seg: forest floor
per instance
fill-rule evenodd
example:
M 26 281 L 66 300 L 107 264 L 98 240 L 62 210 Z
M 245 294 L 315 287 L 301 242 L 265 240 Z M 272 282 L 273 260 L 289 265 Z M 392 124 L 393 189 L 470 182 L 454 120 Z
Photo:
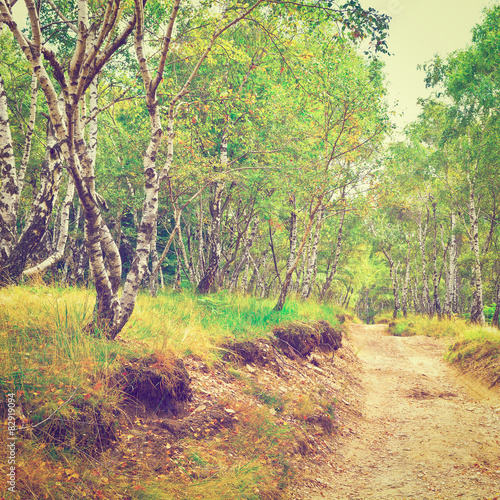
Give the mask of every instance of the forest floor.
M 476 379 L 462 374 L 442 360 L 447 340 L 421 336 L 405 337 L 388 336 L 386 325 L 352 325 L 348 326 L 350 342 L 360 359 L 360 416 L 352 415 L 349 425 L 351 433 L 343 433 L 327 464 L 318 460 L 316 466 L 309 464 L 307 475 L 311 479 L 296 490 L 295 497 L 307 499 L 408 499 L 500 499 L 500 396 L 497 390 L 490 390 Z

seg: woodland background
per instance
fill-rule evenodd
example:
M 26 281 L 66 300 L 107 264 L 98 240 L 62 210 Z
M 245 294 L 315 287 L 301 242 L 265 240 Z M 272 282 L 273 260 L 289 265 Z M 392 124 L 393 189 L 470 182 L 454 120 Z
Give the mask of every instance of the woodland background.
M 428 63 L 421 74 L 436 93 L 421 102 L 422 114 L 407 127 L 404 140 L 392 140 L 382 63 L 375 56 L 385 51 L 389 19 L 352 1 L 341 6 L 326 2 L 300 4 L 284 2 L 171 4 L 161 1 L 135 2 L 26 2 L 30 23 L 17 25 L 7 0 L 0 2 L 1 20 L 0 144 L 2 164 L 0 249 L 3 286 L 38 276 L 51 283 L 94 287 L 97 293 L 93 325 L 113 339 L 128 321 L 141 285 L 155 295 L 159 288 L 189 288 L 203 294 L 223 289 L 277 299 L 276 310 L 282 309 L 288 292 L 353 307 L 368 322 L 381 310 L 464 316 L 474 322 L 498 324 L 500 281 L 498 213 L 498 101 L 500 42 L 498 5 L 485 12 L 483 23 L 474 29 L 469 47 Z

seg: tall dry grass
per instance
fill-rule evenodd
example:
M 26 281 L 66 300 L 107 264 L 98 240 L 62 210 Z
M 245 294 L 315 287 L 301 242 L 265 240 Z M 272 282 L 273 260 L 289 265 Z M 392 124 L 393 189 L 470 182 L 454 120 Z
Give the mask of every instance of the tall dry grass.
M 109 500 L 149 499 L 266 499 L 285 497 L 287 485 L 292 473 L 287 457 L 291 430 L 273 423 L 270 412 L 252 408 L 240 409 L 245 421 L 240 428 L 203 447 L 197 442 L 187 442 L 185 456 L 176 474 L 160 477 L 152 471 L 146 471 L 139 480 L 102 467 L 95 452 L 98 446 L 112 437 L 122 394 L 106 382 L 106 377 L 116 372 L 122 361 L 154 352 L 173 352 L 179 356 L 194 354 L 210 364 L 221 356 L 217 345 L 229 339 L 244 340 L 267 335 L 277 323 L 323 319 L 335 324 L 341 309 L 318 304 L 313 301 L 300 302 L 292 297 L 280 314 L 273 311 L 274 301 L 221 293 L 208 296 L 198 296 L 188 293 L 164 293 L 153 299 L 144 293 L 139 296 L 134 314 L 117 341 L 89 336 L 83 329 L 92 317 L 95 295 L 92 290 L 45 286 L 41 284 L 0 289 L 0 391 L 3 399 L 8 392 L 16 395 L 20 421 L 28 429 L 20 430 L 17 453 L 18 491 L 12 498 L 16 500 L 87 498 L 105 498 Z M 261 392 L 258 401 L 281 408 L 270 396 Z M 5 443 L 7 427 L 1 426 L 0 439 Z M 0 475 L 6 477 L 5 461 L 0 461 Z M 228 453 L 235 452 L 239 460 L 228 460 Z M 0 410 L 5 418 L 5 405 Z
M 492 326 L 473 324 L 463 318 L 456 317 L 439 319 L 435 315 L 432 319 L 427 316 L 411 314 L 407 317 L 389 321 L 389 330 L 392 335 L 401 336 L 424 335 L 428 336 L 449 338 L 450 344 L 445 356 L 448 361 L 459 366 L 465 370 L 474 372 L 481 378 L 493 386 L 498 384 L 500 380 L 500 330 Z

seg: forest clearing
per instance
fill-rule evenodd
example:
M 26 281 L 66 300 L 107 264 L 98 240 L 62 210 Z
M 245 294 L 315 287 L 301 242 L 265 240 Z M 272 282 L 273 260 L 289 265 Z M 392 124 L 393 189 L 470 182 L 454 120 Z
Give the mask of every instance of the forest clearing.
M 350 499 L 499 499 L 500 289 L 500 108 L 500 5 L 492 1 L 468 35 L 465 46 L 418 63 L 429 95 L 418 99 L 419 115 L 399 129 L 387 67 L 392 16 L 361 1 L 179 0 L 0 0 L 0 339 L 1 497 L 9 500 L 128 499 Z

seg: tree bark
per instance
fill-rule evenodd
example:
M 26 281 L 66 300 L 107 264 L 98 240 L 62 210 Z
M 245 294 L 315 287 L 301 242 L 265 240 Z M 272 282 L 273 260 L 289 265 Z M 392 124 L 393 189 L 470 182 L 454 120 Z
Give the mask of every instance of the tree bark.
M 59 232 L 55 252 L 46 259 L 35 266 L 25 270 L 23 274 L 28 277 L 43 273 L 52 266 L 56 264 L 63 259 L 66 245 L 69 233 L 69 223 L 70 211 L 73 201 L 75 191 L 73 182 L 71 177 L 69 176 L 66 195 L 61 208 L 59 227 Z
M 492 325 L 498 328 L 500 328 L 499 320 L 500 314 L 500 281 L 497 281 L 496 288 L 496 298 L 495 305 L 496 303 L 495 309 L 492 320 Z
M 238 263 L 233 271 L 229 287 L 229 291 L 234 291 L 237 287 L 238 279 L 242 269 L 247 266 L 249 260 L 250 250 L 254 243 L 257 234 L 257 230 L 259 222 L 259 218 L 255 218 L 250 234 L 246 239 L 243 248 L 242 256 Z
M 197 287 L 197 293 L 204 294 L 209 293 L 215 282 L 219 266 L 222 251 L 221 234 L 221 226 L 223 207 L 222 201 L 225 185 L 224 181 L 215 181 L 213 189 L 213 196 L 210 202 L 211 226 L 209 236 L 209 258 L 208 265 L 202 278 Z M 228 161 L 227 152 L 228 140 L 225 132 L 222 137 L 220 154 L 221 162 L 221 169 L 224 170 L 227 166 Z
M 427 217 L 425 227 L 423 227 L 421 217 L 421 213 L 419 213 L 419 219 L 418 223 L 419 229 L 419 245 L 421 256 L 421 273 L 422 279 L 423 293 L 422 300 L 423 312 L 429 315 L 432 315 L 432 309 L 431 305 L 427 274 L 426 265 L 425 242 L 427 235 L 428 221 L 429 215 L 427 212 Z
M 47 128 L 47 145 L 45 158 L 42 164 L 40 179 L 41 184 L 35 199 L 33 200 L 29 219 L 18 242 L 13 247 L 8 257 L 3 264 L 0 282 L 3 285 L 16 282 L 21 276 L 28 260 L 34 253 L 46 231 L 53 207 L 59 188 L 62 169 L 62 164 L 57 143 L 50 122 Z
M 390 269 L 390 276 L 392 287 L 394 302 L 393 318 L 396 319 L 400 308 L 399 299 L 398 283 L 397 274 L 397 269 L 399 265 L 395 263 L 390 253 L 390 250 L 386 249 L 382 249 L 382 250 L 388 261 Z
M 287 270 L 286 274 L 281 286 L 279 298 L 277 303 L 274 308 L 275 311 L 280 311 L 283 309 L 291 280 L 292 279 L 292 275 L 296 268 L 303 251 L 308 238 L 317 213 L 321 209 L 324 195 L 324 192 L 318 199 L 310 211 L 309 220 L 294 259 Z
M 345 219 L 346 211 L 344 207 L 341 212 L 340 217 L 337 239 L 333 261 L 331 270 L 326 279 L 321 291 L 320 298 L 324 299 L 332 283 L 337 271 L 338 265 L 339 260 L 341 252 L 343 237 L 343 227 Z
M 411 242 L 411 238 L 408 237 L 407 255 L 405 261 L 405 276 L 402 289 L 402 311 L 405 318 L 407 318 L 408 312 L 408 292 L 410 277 L 410 264 Z
M 441 306 L 439 298 L 439 281 L 437 265 L 437 226 L 436 205 L 437 205 L 434 201 L 432 205 L 433 212 L 434 226 L 433 249 L 433 253 L 432 257 L 433 261 L 433 293 L 434 307 L 432 307 L 440 320 L 442 316 Z
M 485 323 L 485 319 L 483 307 L 483 290 L 481 268 L 479 242 L 478 214 L 475 205 L 475 189 L 473 184 L 469 179 L 469 186 L 470 190 L 468 211 L 469 209 L 470 228 L 469 232 L 470 244 L 471 249 L 474 256 L 474 265 L 473 269 L 474 275 L 473 294 L 470 312 L 470 322 L 483 324 Z
M 450 318 L 452 314 L 457 313 L 457 289 L 456 285 L 457 279 L 457 241 L 455 232 L 456 228 L 456 215 L 452 208 L 451 216 L 450 243 L 449 266 L 447 276 L 447 288 L 444 307 L 444 314 Z
M 314 283 L 315 273 L 317 262 L 317 257 L 320 238 L 320 234 L 323 221 L 323 211 L 321 208 L 318 212 L 318 218 L 314 234 L 309 251 L 306 268 L 302 285 L 301 299 L 306 299 L 310 296 Z
M 17 239 L 16 224 L 20 199 L 24 184 L 25 174 L 31 151 L 32 137 L 35 123 L 37 106 L 38 84 L 36 77 L 32 75 L 31 83 L 30 114 L 28 124 L 24 132 L 25 140 L 23 153 L 18 172 L 16 168 L 8 111 L 7 96 L 3 80 L 0 74 L 0 174 L 1 178 L 0 189 L 0 266 L 7 259 Z M 2 24 L 0 22 L 0 34 Z

